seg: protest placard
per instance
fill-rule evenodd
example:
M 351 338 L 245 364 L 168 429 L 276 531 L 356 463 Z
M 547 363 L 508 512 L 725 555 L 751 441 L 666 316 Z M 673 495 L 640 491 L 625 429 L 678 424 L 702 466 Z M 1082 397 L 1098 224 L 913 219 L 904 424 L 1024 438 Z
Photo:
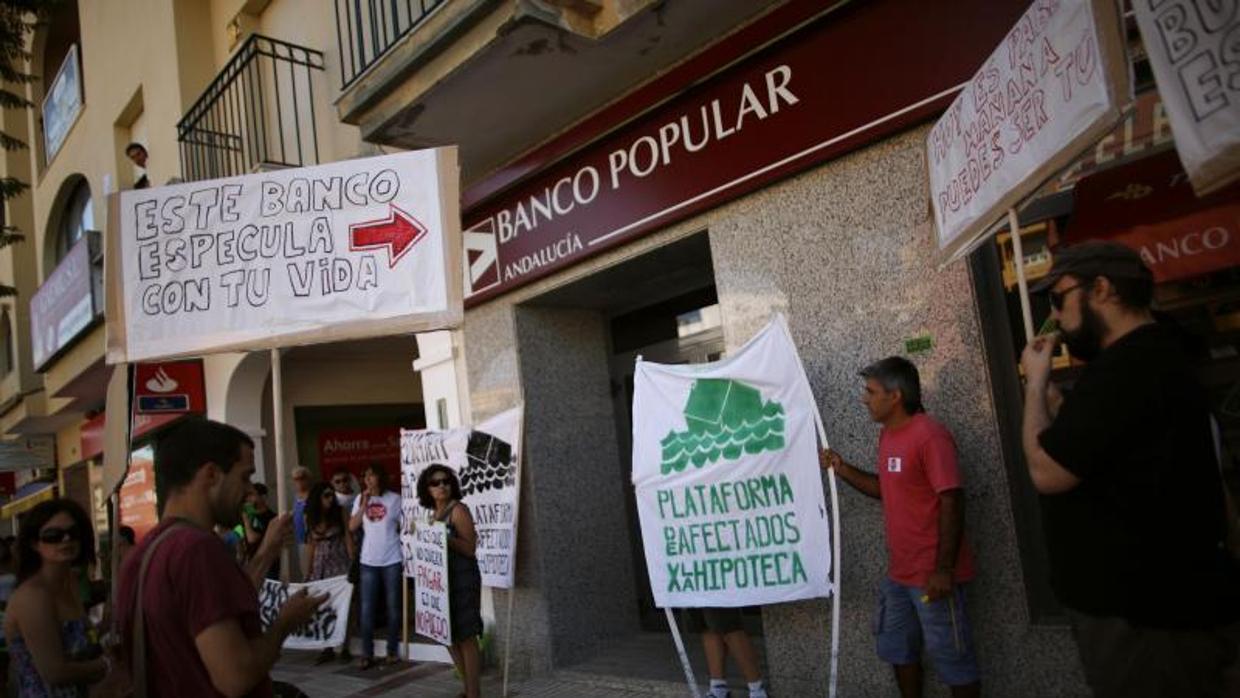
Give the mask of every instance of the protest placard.
M 262 624 L 265 630 L 273 623 L 290 596 L 303 589 L 313 596 L 329 594 L 328 600 L 322 604 L 309 622 L 293 631 L 284 642 L 284 648 L 313 650 L 337 647 L 345 643 L 353 585 L 349 583 L 345 575 L 306 583 L 286 583 L 269 579 L 264 580 L 259 596 L 259 611 Z
M 1171 125 L 1177 151 L 1195 192 L 1200 196 L 1213 192 L 1240 178 L 1240 3 L 1185 0 L 1134 0 L 1133 5 L 1147 55 Z
M 1120 120 L 1122 108 L 1131 98 L 1122 31 L 1114 0 L 1035 0 L 930 131 L 926 143 L 933 219 L 941 262 L 948 262 L 972 250 L 1003 213 L 1036 190 L 1042 182 L 1067 165 L 1085 148 L 1106 134 Z
M 413 531 L 413 560 L 415 588 L 415 632 L 445 645 L 452 644 L 449 595 L 447 532 L 446 524 L 439 522 L 429 522 L 424 519 L 416 524 Z
M 440 329 L 456 325 L 463 316 L 456 148 L 440 148 L 213 180 L 124 192 L 110 201 L 107 270 L 108 362 L 113 363 L 233 350 L 249 350 Z
M 456 473 L 462 487 L 462 501 L 469 507 L 478 537 L 476 553 L 484 586 L 511 588 L 514 582 L 516 541 L 520 483 L 520 444 L 523 408 L 519 406 L 499 414 L 474 426 L 447 430 L 423 430 L 401 431 L 401 460 L 402 504 L 407 521 L 426 518 L 430 513 L 418 504 L 415 491 L 417 479 L 425 468 L 433 464 L 445 465 Z M 402 544 L 410 549 L 409 530 L 402 535 Z M 406 575 L 413 576 L 412 568 L 406 562 Z
M 633 479 L 651 588 L 658 607 L 737 607 L 790 601 L 830 595 L 831 541 L 819 466 L 813 395 L 781 315 L 734 355 L 720 362 L 692 365 L 663 365 L 639 361 L 634 376 L 633 425 Z

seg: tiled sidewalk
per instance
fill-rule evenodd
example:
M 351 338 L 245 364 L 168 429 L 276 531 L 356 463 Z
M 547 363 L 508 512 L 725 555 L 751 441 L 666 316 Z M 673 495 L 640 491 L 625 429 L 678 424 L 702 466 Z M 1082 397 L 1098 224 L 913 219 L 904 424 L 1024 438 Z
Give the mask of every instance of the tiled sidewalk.
M 347 666 L 335 663 L 314 666 L 315 652 L 286 652 L 273 674 L 273 678 L 294 684 L 312 698 L 381 698 L 391 696 L 430 698 L 455 698 L 461 692 L 461 684 L 450 667 L 440 664 L 420 663 L 372 669 L 366 672 L 358 672 Z M 561 672 L 552 677 L 511 684 L 509 695 L 521 698 L 574 698 L 585 696 L 604 698 L 637 698 L 641 696 L 664 696 L 682 698 L 688 694 L 684 685 L 636 681 L 571 672 Z M 484 676 L 482 693 L 488 698 L 497 697 L 502 693 L 500 677 L 493 671 Z

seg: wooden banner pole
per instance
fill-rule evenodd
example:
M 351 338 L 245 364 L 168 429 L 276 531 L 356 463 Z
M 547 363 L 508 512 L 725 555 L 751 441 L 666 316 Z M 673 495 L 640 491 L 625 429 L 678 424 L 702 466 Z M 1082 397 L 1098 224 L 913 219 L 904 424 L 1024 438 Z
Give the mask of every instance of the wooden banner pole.
M 665 608 L 665 615 L 670 628 L 679 657 L 692 698 L 702 698 L 695 680 L 684 643 L 675 620 L 672 610 L 669 608 Z
M 1008 209 L 1008 217 L 1010 236 L 1012 243 L 1014 260 L 1019 292 L 1023 323 L 1027 342 L 1032 341 L 1034 334 L 1027 280 L 1025 272 L 1023 248 L 1020 232 L 1019 218 L 1015 207 Z
M 509 684 L 512 634 L 513 624 L 514 602 L 516 591 L 515 582 L 514 585 L 507 590 L 507 618 L 505 630 L 504 657 L 502 685 L 502 698 L 506 698 L 509 694 Z
M 272 382 L 273 423 L 277 494 L 277 513 L 282 516 L 288 511 L 287 495 L 288 489 L 285 468 L 284 425 L 284 404 L 282 384 L 282 369 L 280 348 L 272 348 L 270 354 Z M 290 550 L 284 546 L 281 552 L 280 577 L 283 582 L 290 582 Z

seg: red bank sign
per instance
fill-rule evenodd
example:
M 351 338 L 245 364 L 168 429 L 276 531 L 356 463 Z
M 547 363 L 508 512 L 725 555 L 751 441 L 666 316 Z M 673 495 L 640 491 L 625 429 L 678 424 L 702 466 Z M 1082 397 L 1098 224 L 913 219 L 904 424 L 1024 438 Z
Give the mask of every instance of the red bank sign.
M 845 5 L 764 50 L 694 86 L 546 170 L 468 210 L 464 237 L 467 302 L 474 305 L 640 236 L 903 129 L 942 110 L 1023 12 L 1026 2 L 1013 0 L 956 0 L 948 11 L 938 4 L 912 0 L 879 0 Z
M 366 466 L 373 462 L 381 464 L 387 472 L 390 484 L 399 482 L 400 454 L 400 429 L 396 427 L 373 427 L 375 428 L 325 429 L 319 432 L 318 442 L 319 450 L 319 469 L 322 477 L 327 478 L 339 470 L 347 470 L 360 479 Z

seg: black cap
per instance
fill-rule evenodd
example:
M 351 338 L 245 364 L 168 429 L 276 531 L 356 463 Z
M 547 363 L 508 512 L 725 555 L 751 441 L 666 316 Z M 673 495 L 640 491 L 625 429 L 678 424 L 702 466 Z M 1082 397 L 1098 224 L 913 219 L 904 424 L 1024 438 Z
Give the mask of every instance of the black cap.
M 1114 279 L 1134 279 L 1152 281 L 1153 275 L 1138 253 L 1129 247 L 1119 243 L 1104 241 L 1088 241 L 1054 251 L 1053 266 L 1048 275 L 1031 288 L 1031 292 L 1042 292 L 1052 287 L 1058 279 L 1066 275 L 1087 279 L 1102 276 Z

